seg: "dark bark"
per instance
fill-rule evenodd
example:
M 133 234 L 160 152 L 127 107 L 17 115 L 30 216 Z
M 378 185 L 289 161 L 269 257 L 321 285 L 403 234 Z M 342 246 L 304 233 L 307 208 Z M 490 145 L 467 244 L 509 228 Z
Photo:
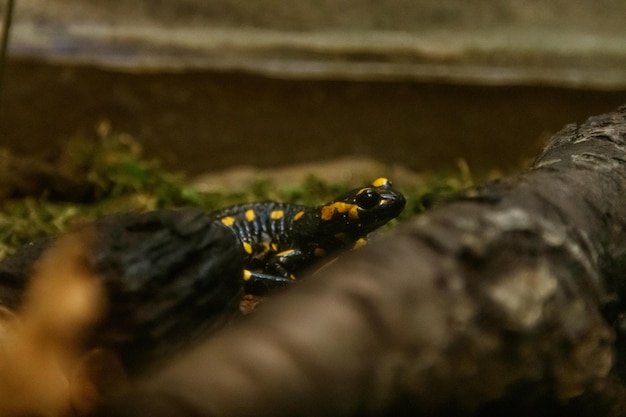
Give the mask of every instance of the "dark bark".
M 168 415 L 263 416 L 310 415 L 369 415 L 377 413 L 438 414 L 460 412 L 523 414 L 529 410 L 575 414 L 599 404 L 607 407 L 594 415 L 618 415 L 619 385 L 603 388 L 610 378 L 626 292 L 626 107 L 612 113 L 591 118 L 580 126 L 570 125 L 557 134 L 529 171 L 518 177 L 495 182 L 411 221 L 396 232 L 341 260 L 261 307 L 254 316 L 216 336 L 138 384 L 103 411 L 103 415 L 126 415 L 132 405 L 133 415 L 144 415 L 142 404 L 168 403 Z
M 238 314 L 238 305 L 242 295 L 241 274 L 242 255 L 239 242 L 231 231 L 220 223 L 214 221 L 199 210 L 187 209 L 140 213 L 123 213 L 106 216 L 94 224 L 96 238 L 89 251 L 89 267 L 103 281 L 110 305 L 101 324 L 94 332 L 91 344 L 110 349 L 118 354 L 126 370 L 134 374 L 152 366 L 185 346 L 213 331 Z
M 0 305 L 8 308 L 12 310 L 17 310 L 22 303 L 24 292 L 37 260 L 49 246 L 51 241 L 50 239 L 44 239 L 39 242 L 28 244 L 21 248 L 20 247 L 19 256 L 11 256 L 5 259 L 0 262 Z
M 85 261 L 96 279 L 103 283 L 108 301 L 108 307 L 99 324 L 91 333 L 87 346 L 110 349 L 118 356 L 126 371 L 133 375 L 155 365 L 186 345 L 202 338 L 239 314 L 239 302 L 242 295 L 241 273 L 242 256 L 239 241 L 229 229 L 199 210 L 187 209 L 134 213 L 122 213 L 109 215 L 75 233 L 84 240 Z M 0 308 L 5 307 L 13 311 L 21 311 L 29 286 L 43 255 L 58 245 L 58 240 L 48 239 L 22 247 L 17 253 L 0 262 Z

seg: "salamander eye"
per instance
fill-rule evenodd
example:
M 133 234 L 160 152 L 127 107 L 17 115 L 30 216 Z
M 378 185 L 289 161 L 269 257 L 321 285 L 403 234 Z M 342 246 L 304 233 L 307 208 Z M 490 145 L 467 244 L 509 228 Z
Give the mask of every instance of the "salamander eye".
M 370 189 L 365 189 L 356 196 L 355 202 L 360 208 L 365 209 L 369 209 L 375 207 L 379 202 L 379 195 L 374 191 Z

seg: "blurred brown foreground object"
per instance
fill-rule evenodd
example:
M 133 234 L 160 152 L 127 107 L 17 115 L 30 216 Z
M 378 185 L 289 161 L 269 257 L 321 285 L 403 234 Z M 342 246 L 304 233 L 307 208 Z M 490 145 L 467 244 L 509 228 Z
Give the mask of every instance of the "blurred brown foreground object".
M 388 236 L 342 258 L 285 292 L 260 305 L 253 314 L 201 342 L 191 350 L 174 356 L 184 344 L 181 338 L 203 334 L 198 318 L 217 317 L 238 299 L 237 286 L 224 279 L 240 271 L 234 238 L 193 211 L 120 218 L 64 237 L 43 254 L 24 293 L 5 291 L 18 308 L 1 310 L 0 414 L 4 416 L 42 415 L 53 416 L 88 412 L 103 394 L 107 400 L 95 414 L 102 416 L 214 416 L 219 417 L 429 415 L 549 415 L 626 416 L 623 362 L 626 274 L 626 106 L 615 112 L 590 118 L 582 126 L 570 125 L 557 133 L 529 171 L 517 177 L 490 183 L 415 219 Z M 126 382 L 123 368 L 146 356 L 162 359 L 166 352 L 171 361 L 139 370 Z M 97 349 L 100 342 L 124 354 L 117 367 L 115 356 Z M 108 233 L 114 224 L 127 238 Z M 205 270 L 209 281 L 196 279 Z M 121 329 L 122 341 L 113 338 Z
M 570 125 L 557 133 L 529 171 L 518 177 L 492 183 L 410 222 L 393 234 L 343 258 L 294 289 L 264 304 L 251 318 L 228 329 L 137 384 L 101 411 L 101 416 L 268 416 L 475 415 L 580 415 L 611 416 L 626 415 L 620 378 L 621 335 L 619 329 L 624 312 L 626 253 L 626 106 L 615 112 L 590 118 L 582 126 Z
M 99 320 L 106 306 L 106 299 L 101 280 L 90 270 L 87 260 L 89 233 L 84 231 L 79 235 L 69 235 L 58 240 L 45 254 L 38 263 L 19 311 L 14 313 L 2 306 L 0 376 L 0 415 L 7 416 L 17 415 L 59 416 L 69 414 L 73 402 L 71 382 L 72 373 L 77 369 L 85 342 L 90 331 Z

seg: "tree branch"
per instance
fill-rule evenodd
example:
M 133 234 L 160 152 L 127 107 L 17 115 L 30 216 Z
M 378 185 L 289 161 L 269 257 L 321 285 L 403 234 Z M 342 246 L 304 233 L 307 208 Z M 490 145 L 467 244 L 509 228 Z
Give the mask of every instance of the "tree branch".
M 486 412 L 515 404 L 515 410 L 559 408 L 599 390 L 607 382 L 615 361 L 613 350 L 626 293 L 626 106 L 613 113 L 592 117 L 580 126 L 570 125 L 557 133 L 529 171 L 517 177 L 492 183 L 416 219 L 360 251 L 352 253 L 264 306 L 252 317 L 219 334 L 135 386 L 102 411 L 103 415 L 134 415 L 146 405 L 166 402 L 182 415 L 249 416 L 324 415 L 350 415 L 405 411 L 411 413 Z

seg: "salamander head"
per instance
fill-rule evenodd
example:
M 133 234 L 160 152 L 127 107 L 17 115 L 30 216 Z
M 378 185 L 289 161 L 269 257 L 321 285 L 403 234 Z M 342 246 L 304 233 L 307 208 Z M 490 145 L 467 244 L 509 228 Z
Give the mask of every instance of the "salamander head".
M 406 203 L 404 196 L 392 188 L 391 182 L 386 178 L 378 178 L 369 186 L 352 190 L 321 207 L 321 220 L 328 223 L 338 233 L 343 233 L 352 237 L 362 237 L 396 217 L 400 214 Z

